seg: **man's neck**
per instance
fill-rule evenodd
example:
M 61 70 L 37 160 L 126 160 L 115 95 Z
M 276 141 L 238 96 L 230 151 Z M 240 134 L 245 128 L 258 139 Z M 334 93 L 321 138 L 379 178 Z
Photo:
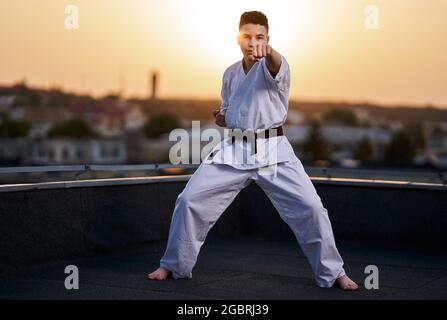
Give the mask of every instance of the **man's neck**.
M 255 61 L 247 61 L 244 56 L 243 61 L 243 68 L 245 73 L 248 74 L 248 73 L 251 68 L 255 63 Z

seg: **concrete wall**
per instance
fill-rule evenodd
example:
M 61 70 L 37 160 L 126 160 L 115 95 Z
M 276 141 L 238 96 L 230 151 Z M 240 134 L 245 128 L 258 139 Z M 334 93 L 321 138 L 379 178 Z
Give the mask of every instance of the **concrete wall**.
M 54 184 L 40 184 L 24 187 L 0 188 L 0 272 L 56 259 L 67 259 L 133 245 L 166 240 L 175 200 L 184 187 L 188 177 L 168 179 L 123 179 L 109 180 L 105 183 L 92 181 Z M 351 241 L 369 244 L 385 244 L 395 246 L 411 246 L 445 251 L 447 240 L 447 187 L 424 188 L 395 186 L 380 184 L 345 183 L 314 181 L 317 191 L 329 213 L 337 241 Z M 293 235 L 260 188 L 254 183 L 242 191 L 210 232 L 209 237 L 224 235 L 243 235 L 271 239 L 294 239 Z

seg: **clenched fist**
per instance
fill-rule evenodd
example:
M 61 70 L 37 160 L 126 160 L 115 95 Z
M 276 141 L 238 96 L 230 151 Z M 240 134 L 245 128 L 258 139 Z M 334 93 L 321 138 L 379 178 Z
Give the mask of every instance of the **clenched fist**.
M 260 61 L 263 57 L 267 57 L 267 56 L 272 54 L 272 48 L 270 45 L 263 43 L 265 44 L 256 44 L 251 50 L 251 56 L 254 61 Z
M 222 127 L 226 127 L 225 116 L 226 113 L 224 112 L 220 112 L 220 110 L 216 110 L 212 112 L 215 118 L 215 122 L 218 126 Z

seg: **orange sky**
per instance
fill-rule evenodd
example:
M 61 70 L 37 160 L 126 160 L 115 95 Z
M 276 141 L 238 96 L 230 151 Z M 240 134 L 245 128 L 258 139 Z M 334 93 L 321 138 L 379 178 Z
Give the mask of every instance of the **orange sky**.
M 42 87 L 58 85 L 67 90 L 92 94 L 98 96 L 124 87 L 125 96 L 147 96 L 147 74 L 155 68 L 161 73 L 159 97 L 219 98 L 222 74 L 225 68 L 242 57 L 236 39 L 239 16 L 245 10 L 261 10 L 268 16 L 270 24 L 270 44 L 286 57 L 291 67 L 292 79 L 291 98 L 308 99 L 328 99 L 338 101 L 368 101 L 387 104 L 408 103 L 418 105 L 435 104 L 447 107 L 447 0 L 298 0 L 285 1 L 239 0 L 212 1 L 208 0 L 38 0 L 1 0 L 0 5 L 0 84 L 11 84 L 25 78 L 30 85 Z M 80 30 L 67 30 L 64 25 L 66 16 L 64 9 L 67 4 L 77 5 L 80 11 Z M 363 24 L 366 18 L 365 7 L 369 4 L 377 5 L 379 12 L 379 30 L 367 30 Z

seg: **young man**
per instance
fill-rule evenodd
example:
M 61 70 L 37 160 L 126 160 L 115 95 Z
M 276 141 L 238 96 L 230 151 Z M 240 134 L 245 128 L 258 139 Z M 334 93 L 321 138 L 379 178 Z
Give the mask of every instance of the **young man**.
M 255 132 L 254 139 L 225 139 L 217 145 L 192 176 L 183 191 L 177 198 L 169 232 L 169 237 L 166 250 L 160 262 L 160 268 L 148 275 L 149 280 L 163 280 L 169 277 L 178 278 L 190 278 L 200 250 L 210 229 L 241 190 L 253 181 L 262 188 L 282 218 L 291 228 L 310 264 L 319 287 L 330 287 L 336 284 L 344 290 L 356 290 L 359 286 L 347 277 L 343 268 L 343 262 L 336 247 L 329 217 L 313 185 L 287 139 L 282 133 L 282 126 L 286 121 L 290 84 L 290 71 L 286 59 L 269 45 L 268 26 L 268 19 L 262 12 L 252 11 L 243 13 L 240 20 L 238 42 L 244 58 L 227 68 L 223 76 L 221 109 L 213 113 L 219 126 Z M 239 150 L 245 155 L 252 154 L 254 161 L 249 162 L 236 157 Z

